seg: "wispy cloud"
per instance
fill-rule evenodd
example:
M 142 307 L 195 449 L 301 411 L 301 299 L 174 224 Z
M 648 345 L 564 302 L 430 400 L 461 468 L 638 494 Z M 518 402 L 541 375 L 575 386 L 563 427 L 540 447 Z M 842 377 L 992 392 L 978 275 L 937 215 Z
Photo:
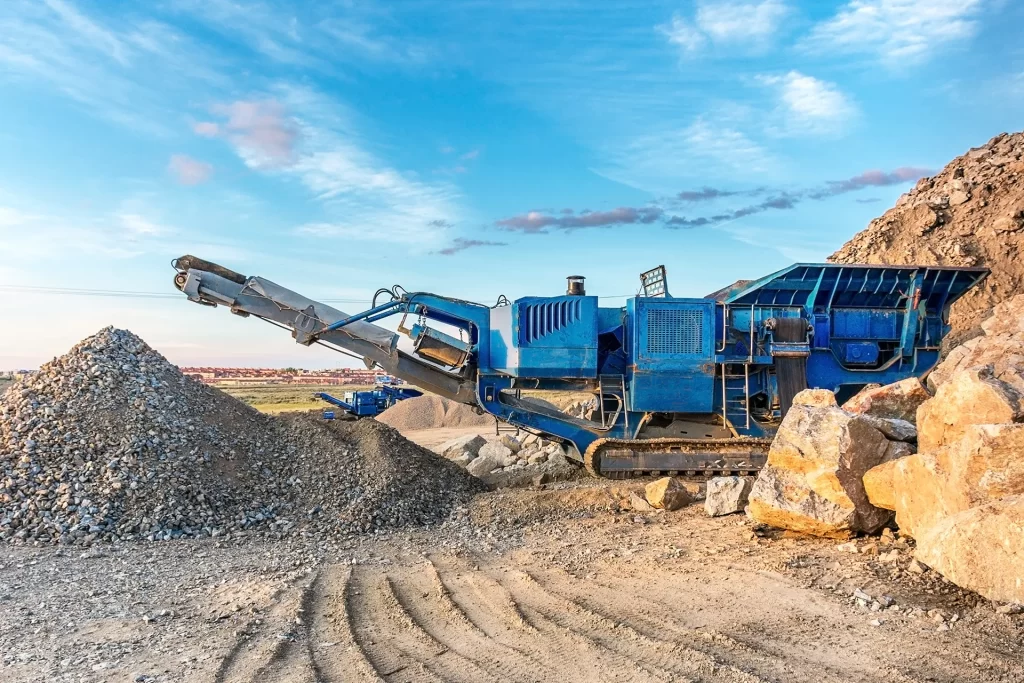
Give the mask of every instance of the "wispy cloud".
M 696 190 L 686 190 L 678 192 L 674 197 L 680 201 L 690 203 L 707 202 L 735 196 L 752 196 L 765 193 L 767 191 L 764 187 L 751 190 L 729 190 L 705 186 Z
M 735 190 L 706 186 L 696 190 L 685 190 L 662 202 L 666 206 L 620 207 L 609 211 L 597 212 L 583 211 L 578 214 L 566 209 L 558 215 L 549 211 L 532 211 L 496 221 L 498 228 L 529 234 L 545 233 L 549 227 L 565 230 L 635 224 L 660 224 L 673 229 L 712 227 L 732 223 L 740 219 L 769 211 L 792 210 L 805 200 L 821 200 L 869 188 L 890 186 L 910 182 L 930 174 L 930 170 L 914 167 L 902 167 L 890 172 L 870 170 L 847 179 L 827 182 L 820 186 L 792 190 L 772 189 L 761 187 L 748 190 Z M 707 203 L 743 196 L 753 196 L 769 195 L 763 200 L 708 215 L 689 217 L 677 214 L 669 208 L 681 202 L 686 204 Z
M 445 255 L 452 255 L 471 248 L 486 246 L 507 246 L 506 242 L 473 239 L 457 237 L 452 241 L 450 245 L 437 251 L 438 254 Z
M 779 119 L 774 132 L 789 136 L 836 134 L 842 132 L 857 115 L 857 108 L 836 85 L 793 70 L 784 75 L 762 76 L 758 77 L 759 82 L 774 89 L 778 103 L 776 111 Z
M 692 123 L 683 128 L 642 135 L 608 151 L 613 163 L 595 170 L 605 177 L 644 190 L 665 192 L 696 174 L 695 169 L 707 177 L 743 178 L 762 175 L 778 167 L 778 162 L 765 148 L 734 128 L 699 117 Z
M 865 54 L 873 56 L 889 68 L 900 69 L 926 62 L 938 53 L 973 37 L 978 31 L 978 17 L 987 0 L 851 0 L 832 17 L 814 27 L 802 44 L 806 50 L 816 53 L 839 54 Z
M 403 172 L 389 165 L 370 149 L 370 145 L 357 131 L 349 112 L 311 88 L 283 85 L 277 88 L 275 96 L 217 106 L 229 120 L 217 127 L 216 135 L 229 139 L 240 158 L 254 170 L 295 179 L 305 187 L 322 208 L 324 218 L 300 224 L 293 232 L 300 235 L 386 242 L 424 248 L 443 244 L 450 238 L 451 226 L 463 217 L 460 192 L 447 182 L 423 182 L 415 174 Z
M 212 61 L 206 49 L 172 27 L 159 21 L 136 19 L 126 12 L 100 18 L 86 13 L 79 5 L 59 0 L 6 0 L 0 15 L 0 80 L 14 79 L 34 86 L 42 85 L 53 89 L 102 118 L 149 135 L 167 135 L 171 129 L 165 123 L 176 115 L 175 108 L 181 101 L 168 102 L 186 90 L 194 92 L 197 84 L 223 86 L 225 81 L 207 66 Z
M 676 13 L 669 23 L 657 27 L 670 43 L 678 47 L 683 55 L 690 56 L 700 53 L 709 45 L 722 45 L 749 51 L 757 51 L 768 45 L 778 32 L 780 25 L 790 11 L 787 5 L 780 0 L 762 0 L 758 2 L 700 2 L 694 17 L 690 20 Z
M 663 210 L 657 207 L 620 207 L 606 211 L 582 211 L 578 214 L 567 214 L 563 212 L 559 215 L 534 211 L 496 221 L 496 225 L 506 230 L 533 234 L 547 232 L 548 226 L 564 230 L 572 230 L 584 228 L 599 228 L 617 225 L 654 223 L 662 216 Z
M 665 225 L 675 228 L 688 228 L 712 226 L 733 222 L 741 218 L 773 210 L 791 210 L 806 199 L 821 200 L 874 187 L 886 187 L 911 182 L 931 174 L 931 170 L 915 167 L 902 167 L 890 172 L 870 170 L 853 177 L 836 181 L 828 181 L 822 186 L 789 191 L 776 191 L 766 200 L 709 216 L 690 218 L 675 215 L 665 218 Z
M 169 171 L 173 174 L 178 182 L 184 185 L 197 185 L 207 181 L 212 176 L 213 166 L 183 154 L 176 154 L 171 156 L 168 166 Z
M 298 135 L 296 125 L 286 113 L 281 103 L 274 99 L 258 100 L 240 100 L 225 104 L 218 104 L 213 107 L 213 112 L 225 118 L 223 123 L 200 122 L 193 125 L 194 133 L 206 137 L 225 137 L 231 141 L 247 165 L 253 168 L 275 168 L 289 165 L 294 162 L 296 144 Z

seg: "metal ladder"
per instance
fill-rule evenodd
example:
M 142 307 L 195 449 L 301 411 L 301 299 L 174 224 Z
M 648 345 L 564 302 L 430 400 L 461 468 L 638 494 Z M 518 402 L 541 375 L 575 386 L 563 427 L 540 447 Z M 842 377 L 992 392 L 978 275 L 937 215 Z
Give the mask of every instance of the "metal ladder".
M 723 402 L 722 413 L 726 426 L 734 430 L 737 425 L 749 430 L 751 423 L 749 404 L 749 363 L 728 363 L 722 365 L 722 396 Z M 730 366 L 742 365 L 743 369 L 742 374 L 729 374 L 728 370 Z
M 629 434 L 628 413 L 626 406 L 626 392 L 624 375 L 599 375 L 598 398 L 598 405 L 600 420 L 603 429 L 607 430 L 614 426 L 614 422 L 617 418 L 619 411 L 625 415 L 625 433 Z M 611 416 L 612 424 L 607 423 L 609 416 L 605 410 L 604 397 L 606 393 L 619 399 L 620 403 L 619 410 Z

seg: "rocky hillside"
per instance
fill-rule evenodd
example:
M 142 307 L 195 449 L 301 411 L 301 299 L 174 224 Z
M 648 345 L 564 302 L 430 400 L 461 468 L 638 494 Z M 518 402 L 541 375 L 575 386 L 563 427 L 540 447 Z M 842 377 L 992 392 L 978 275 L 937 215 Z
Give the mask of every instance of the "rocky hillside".
M 978 334 L 978 326 L 996 304 L 1019 292 L 1024 278 L 1024 260 L 1021 247 L 1024 243 L 1024 132 L 1001 135 L 955 159 L 933 177 L 923 179 L 910 191 L 902 196 L 894 207 L 878 218 L 830 257 L 831 261 L 843 263 L 909 264 L 988 267 L 993 272 L 986 281 L 954 305 L 951 315 L 953 331 L 948 340 L 952 345 Z

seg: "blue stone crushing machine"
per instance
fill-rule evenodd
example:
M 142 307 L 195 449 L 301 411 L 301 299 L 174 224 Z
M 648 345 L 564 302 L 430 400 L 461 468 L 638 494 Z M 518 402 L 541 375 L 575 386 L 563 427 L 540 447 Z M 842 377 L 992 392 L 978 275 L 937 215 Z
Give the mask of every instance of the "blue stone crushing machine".
M 984 269 L 894 265 L 796 264 L 756 281 L 738 283 L 704 298 L 670 297 L 663 266 L 641 275 L 641 292 L 622 307 L 600 307 L 597 297 L 586 295 L 582 276 L 570 277 L 566 295 L 523 298 L 490 306 L 428 293 L 383 290 L 390 300 L 353 316 L 258 277 L 248 277 L 189 255 L 176 260 L 175 286 L 196 303 L 227 306 L 234 314 L 256 316 L 288 328 L 299 344 L 317 343 L 347 351 L 420 388 L 477 408 L 524 430 L 565 444 L 570 454 L 598 475 L 617 477 L 654 472 L 751 472 L 763 466 L 770 438 L 798 391 L 808 387 L 832 389 L 841 400 L 870 383 L 888 383 L 927 373 L 937 362 L 951 304 L 989 274 Z M 573 391 L 593 393 L 596 407 L 591 419 L 573 417 L 522 395 L 522 391 Z M 397 330 L 412 339 L 410 351 L 398 348 L 399 335 L 372 323 L 394 314 L 403 316 Z

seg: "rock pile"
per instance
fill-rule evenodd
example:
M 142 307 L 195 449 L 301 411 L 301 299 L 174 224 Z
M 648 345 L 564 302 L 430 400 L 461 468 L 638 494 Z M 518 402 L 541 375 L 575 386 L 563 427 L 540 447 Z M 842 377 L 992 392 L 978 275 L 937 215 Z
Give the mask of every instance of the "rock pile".
M 281 534 L 300 528 L 361 532 L 437 521 L 482 487 L 457 468 L 376 423 L 327 424 L 307 416 L 273 419 L 181 374 L 178 369 L 129 331 L 107 328 L 77 344 L 69 353 L 43 366 L 39 372 L 10 386 L 0 400 L 0 538 L 20 542 L 89 544 L 98 541 L 138 539 L 162 540 L 187 536 L 219 536 L 255 528 Z
M 377 421 L 402 431 L 437 428 L 455 428 L 481 426 L 493 426 L 496 418 L 486 413 L 480 414 L 472 407 L 431 394 L 420 396 L 399 402 L 376 417 Z
M 934 397 L 915 379 L 863 390 L 840 409 L 829 405 L 820 392 L 803 392 L 782 425 L 769 456 L 769 464 L 756 481 L 748 511 L 755 519 L 772 525 L 827 536 L 874 531 L 890 521 L 893 512 L 902 537 L 916 539 L 915 567 L 930 566 L 955 583 L 996 601 L 1024 604 L 1024 383 L 1020 373 L 1024 356 L 1024 298 L 1022 294 L 998 305 L 982 326 L 985 334 L 955 349 L 927 378 Z M 914 436 L 917 453 L 909 442 Z
M 563 447 L 557 443 L 529 433 L 520 439 L 508 434 L 490 441 L 479 435 L 473 434 L 458 437 L 438 447 L 437 451 L 446 458 L 463 467 L 473 476 L 491 481 L 489 475 L 507 474 L 528 470 L 532 472 L 575 469 L 570 466 Z
M 945 265 L 954 266 L 983 266 L 991 269 L 991 276 L 954 305 L 950 318 L 954 329 L 947 341 L 950 347 L 975 334 L 977 326 L 994 305 L 1014 295 L 1024 284 L 1024 261 L 1019 256 L 1024 244 L 1024 132 L 998 135 L 986 144 L 955 159 L 933 177 L 923 179 L 894 206 L 830 257 L 833 262 L 848 263 Z

